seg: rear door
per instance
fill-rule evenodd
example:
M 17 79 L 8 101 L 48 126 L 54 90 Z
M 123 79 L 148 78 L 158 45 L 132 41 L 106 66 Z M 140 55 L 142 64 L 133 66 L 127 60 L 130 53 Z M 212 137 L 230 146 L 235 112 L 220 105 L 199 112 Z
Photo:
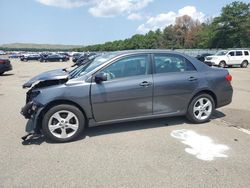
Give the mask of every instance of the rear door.
M 149 59 L 150 59 L 148 54 L 141 54 L 125 57 L 114 62 L 100 71 L 106 73 L 108 76 L 108 80 L 98 84 L 93 81 L 91 87 L 91 96 L 92 108 L 95 120 L 98 122 L 128 118 L 138 117 L 139 116 L 152 115 L 152 103 L 153 85 L 153 81 L 151 71 L 151 65 Z
M 239 50 L 240 51 L 236 51 L 236 55 L 235 64 L 241 64 L 244 60 L 243 51 Z
M 153 54 L 154 70 L 153 79 L 154 83 L 153 100 L 153 113 L 155 114 L 184 112 L 192 96 L 193 92 L 198 86 L 199 75 L 192 63 L 182 56 L 169 53 L 162 54 Z

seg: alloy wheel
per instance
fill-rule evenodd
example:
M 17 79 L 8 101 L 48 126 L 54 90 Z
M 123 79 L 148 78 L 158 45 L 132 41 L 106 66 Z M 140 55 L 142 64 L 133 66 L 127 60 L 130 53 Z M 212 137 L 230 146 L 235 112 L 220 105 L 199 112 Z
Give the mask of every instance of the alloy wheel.
M 211 115 L 212 111 L 212 102 L 207 98 L 201 98 L 197 100 L 194 105 L 193 109 L 193 113 L 196 119 L 197 118 L 199 120 L 204 120 L 206 119 Z
M 63 110 L 55 113 L 50 117 L 48 124 L 49 131 L 56 137 L 59 138 L 68 138 L 73 136 L 77 131 L 79 127 L 79 121 L 76 115 L 73 113 L 67 110 Z

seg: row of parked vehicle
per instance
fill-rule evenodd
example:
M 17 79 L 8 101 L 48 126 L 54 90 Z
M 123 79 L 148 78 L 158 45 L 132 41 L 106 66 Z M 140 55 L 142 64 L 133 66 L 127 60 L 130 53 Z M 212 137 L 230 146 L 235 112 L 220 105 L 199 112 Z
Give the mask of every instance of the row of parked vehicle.
M 42 62 L 55 61 L 68 61 L 70 57 L 65 54 L 28 54 L 20 56 L 21 61 L 37 60 Z M 101 54 L 91 53 L 77 53 L 78 55 L 74 57 L 73 56 L 74 65 L 72 66 L 76 66 L 78 67 L 84 64 L 86 64 L 92 61 L 98 56 Z M 5 72 L 12 70 L 12 66 L 9 59 L 1 59 L 0 57 L 0 75 L 1 75 Z
M 59 54 L 55 53 L 55 54 L 46 53 L 42 53 L 40 54 L 25 54 L 21 56 L 20 55 L 20 60 L 23 61 L 27 61 L 25 62 L 32 60 L 36 60 L 42 62 L 54 62 L 61 61 L 59 62 L 67 61 L 71 58 L 67 55 L 63 54 Z

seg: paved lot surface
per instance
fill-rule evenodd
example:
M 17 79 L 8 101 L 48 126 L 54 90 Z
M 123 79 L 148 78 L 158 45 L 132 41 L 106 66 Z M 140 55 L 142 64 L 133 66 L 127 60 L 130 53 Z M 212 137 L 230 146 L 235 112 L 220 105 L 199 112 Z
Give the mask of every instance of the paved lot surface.
M 42 64 L 38 62 L 32 62 L 24 63 L 13 60 L 14 70 L 5 75 L 0 77 L 0 133 L 0 187 L 188 187 L 192 188 L 197 187 L 234 187 L 250 187 L 250 136 L 247 131 L 243 132 L 234 127 L 240 127 L 250 130 L 250 68 L 246 69 L 234 68 L 229 69 L 233 76 L 234 96 L 232 104 L 217 111 L 213 120 L 207 124 L 194 125 L 190 124 L 183 117 L 161 119 L 120 124 L 109 125 L 87 129 L 84 135 L 77 141 L 72 143 L 60 144 L 46 143 L 43 138 L 37 138 L 23 143 L 20 138 L 24 135 L 24 128 L 26 121 L 19 113 L 21 108 L 24 104 L 26 91 L 21 86 L 27 79 L 41 72 L 57 68 L 70 66 L 72 63 L 50 63 Z

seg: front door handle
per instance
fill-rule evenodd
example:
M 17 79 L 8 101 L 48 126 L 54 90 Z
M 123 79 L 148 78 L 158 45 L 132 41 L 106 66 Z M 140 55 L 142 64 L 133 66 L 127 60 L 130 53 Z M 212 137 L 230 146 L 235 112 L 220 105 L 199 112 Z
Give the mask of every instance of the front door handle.
M 149 83 L 151 82 L 144 81 L 138 85 L 140 85 L 140 86 L 144 87 L 148 87 L 153 84 Z
M 191 76 L 191 78 L 190 76 L 188 80 L 191 81 L 196 81 L 198 79 L 195 77 Z

